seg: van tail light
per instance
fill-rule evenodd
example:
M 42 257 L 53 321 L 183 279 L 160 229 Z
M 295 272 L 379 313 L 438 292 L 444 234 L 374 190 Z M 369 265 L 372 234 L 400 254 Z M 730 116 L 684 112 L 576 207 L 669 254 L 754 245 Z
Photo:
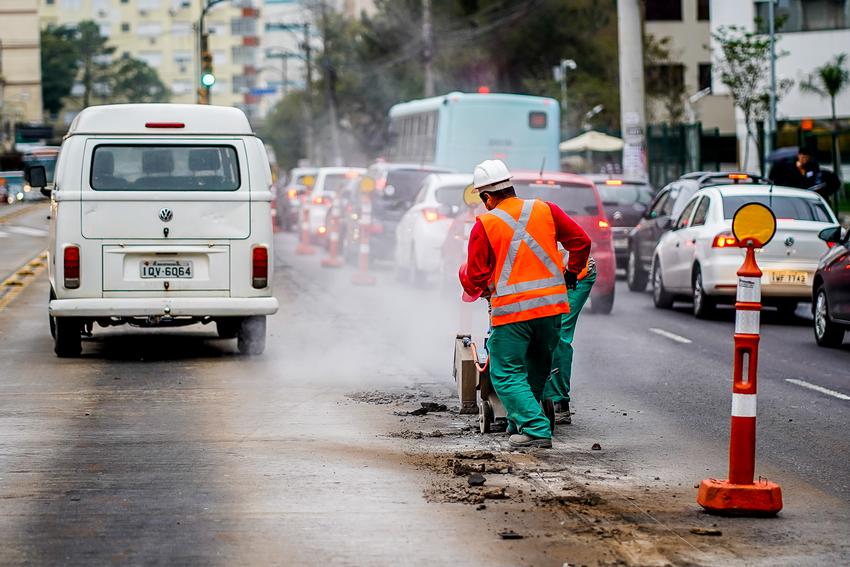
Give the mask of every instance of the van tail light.
M 77 289 L 80 285 L 80 250 L 79 246 L 73 245 L 69 245 L 64 248 L 63 258 L 64 272 L 64 287 L 67 289 Z
M 268 249 L 264 246 L 258 246 L 253 248 L 252 253 L 252 286 L 257 289 L 261 289 L 268 286 Z
M 293 200 L 297 198 L 298 194 L 297 190 L 295 189 L 290 189 L 288 192 L 288 196 L 290 200 Z
M 739 243 L 735 237 L 731 232 L 722 232 L 715 237 L 712 244 L 712 248 L 723 248 L 738 247 Z
M 598 222 L 598 227 L 601 229 L 608 229 L 610 228 L 610 224 L 607 220 L 601 219 Z
M 439 220 L 447 218 L 445 215 L 441 214 L 439 210 L 435 208 L 423 208 L 422 212 L 424 219 L 428 222 L 435 222 Z
M 330 205 L 330 199 L 327 197 L 318 196 L 313 198 L 313 203 L 319 205 Z

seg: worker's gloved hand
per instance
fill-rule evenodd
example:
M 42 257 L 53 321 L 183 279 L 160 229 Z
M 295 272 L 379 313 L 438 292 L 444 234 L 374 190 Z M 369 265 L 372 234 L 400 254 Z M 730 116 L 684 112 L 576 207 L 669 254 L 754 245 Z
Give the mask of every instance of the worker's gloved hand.
M 564 271 L 564 277 L 565 283 L 567 290 L 573 290 L 577 288 L 578 275 L 569 271 Z

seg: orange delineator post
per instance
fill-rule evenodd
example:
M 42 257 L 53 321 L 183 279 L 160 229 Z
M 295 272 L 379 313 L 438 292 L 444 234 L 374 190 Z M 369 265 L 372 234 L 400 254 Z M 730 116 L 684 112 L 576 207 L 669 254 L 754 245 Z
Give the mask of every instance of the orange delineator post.
M 298 255 L 311 255 L 315 254 L 316 250 L 310 243 L 309 218 L 309 212 L 302 202 L 301 227 L 301 236 L 300 241 L 294 252 Z
M 728 480 L 704 479 L 699 488 L 697 502 L 709 512 L 721 514 L 752 515 L 774 515 L 782 509 L 782 498 L 780 486 L 761 477 L 754 483 L 756 426 L 757 375 L 761 300 L 761 272 L 755 260 L 754 247 L 751 243 L 746 249 L 745 261 L 737 273 L 736 322 L 734 340 L 734 372 Z
M 335 200 L 329 215 L 329 228 L 328 235 L 329 241 L 328 256 L 323 259 L 321 263 L 322 267 L 341 267 L 343 264 L 343 259 L 339 256 L 340 220 L 339 210 Z
M 375 285 L 376 281 L 375 277 L 369 273 L 369 234 L 371 227 L 371 198 L 369 194 L 364 192 L 361 197 L 361 211 L 359 221 L 360 238 L 359 245 L 358 270 L 352 274 L 352 283 L 356 285 Z

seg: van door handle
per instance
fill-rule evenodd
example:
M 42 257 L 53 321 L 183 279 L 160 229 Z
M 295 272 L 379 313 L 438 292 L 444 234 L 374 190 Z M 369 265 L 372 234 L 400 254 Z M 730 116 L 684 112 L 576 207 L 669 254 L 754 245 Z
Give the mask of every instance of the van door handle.
M 691 242 L 691 244 L 696 244 L 696 239 L 692 239 Z

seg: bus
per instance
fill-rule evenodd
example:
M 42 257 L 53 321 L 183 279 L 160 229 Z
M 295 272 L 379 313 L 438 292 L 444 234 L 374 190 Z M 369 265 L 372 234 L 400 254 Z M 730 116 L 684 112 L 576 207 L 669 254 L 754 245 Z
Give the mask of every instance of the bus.
M 486 159 L 502 159 L 510 168 L 528 170 L 559 169 L 560 111 L 558 102 L 552 98 L 507 94 L 474 94 L 453 92 L 446 95 L 397 104 L 389 110 L 390 145 L 389 156 L 391 161 L 438 166 L 461 172 L 471 172 L 476 164 Z

